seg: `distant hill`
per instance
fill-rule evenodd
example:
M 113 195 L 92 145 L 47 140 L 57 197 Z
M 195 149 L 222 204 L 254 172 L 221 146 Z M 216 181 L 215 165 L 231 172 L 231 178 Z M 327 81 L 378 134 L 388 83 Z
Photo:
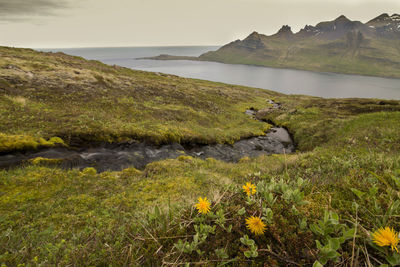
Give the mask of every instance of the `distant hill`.
M 391 15 L 383 14 L 365 23 L 350 20 L 343 15 L 332 21 L 319 22 L 316 26 L 307 25 L 297 33 L 293 33 L 290 26 L 285 25 L 275 34 L 269 36 L 254 32 L 244 39 L 234 41 L 222 47 L 216 51 L 211 51 L 203 54 L 197 58 L 183 58 L 165 55 L 154 59 L 189 59 L 221 62 L 225 63 L 257 65 L 284 68 L 290 68 L 319 71 L 390 77 L 400 78 L 400 15 L 396 14 Z

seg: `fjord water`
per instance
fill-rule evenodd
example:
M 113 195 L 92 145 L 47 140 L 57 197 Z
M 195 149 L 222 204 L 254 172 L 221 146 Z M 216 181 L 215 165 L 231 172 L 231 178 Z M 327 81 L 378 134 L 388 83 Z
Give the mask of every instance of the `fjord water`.
M 189 78 L 194 78 L 227 83 L 267 89 L 288 94 L 301 94 L 331 98 L 347 98 L 351 97 L 366 98 L 400 99 L 400 79 L 384 78 L 355 75 L 350 75 L 274 68 L 200 61 L 172 60 L 167 61 L 138 59 L 136 58 L 156 56 L 162 54 L 193 56 L 198 56 L 203 53 L 212 50 L 218 50 L 218 46 L 181 46 L 179 47 L 134 47 L 100 48 L 44 49 L 41 51 L 63 52 L 68 54 L 101 61 L 106 64 L 117 65 L 139 70 L 167 73 Z

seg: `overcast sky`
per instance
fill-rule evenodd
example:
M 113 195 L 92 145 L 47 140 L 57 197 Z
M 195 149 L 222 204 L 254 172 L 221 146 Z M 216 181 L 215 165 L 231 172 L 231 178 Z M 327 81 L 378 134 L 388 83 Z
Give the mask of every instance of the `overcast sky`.
M 266 34 L 273 34 L 284 24 L 290 25 L 295 32 L 307 24 L 314 25 L 321 21 L 332 20 L 342 14 L 353 20 L 358 20 L 365 22 L 383 13 L 400 13 L 400 0 L 245 0 L 107 0 L 0 0 L 0 45 L 24 47 L 93 47 L 116 46 L 152 46 L 175 45 L 221 45 L 237 39 L 243 39 L 253 31 Z

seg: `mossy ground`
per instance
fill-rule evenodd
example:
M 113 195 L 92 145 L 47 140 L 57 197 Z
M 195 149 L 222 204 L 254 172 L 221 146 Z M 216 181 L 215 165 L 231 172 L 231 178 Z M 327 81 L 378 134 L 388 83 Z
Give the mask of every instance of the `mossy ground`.
M 58 54 L 39 53 L 32 50 L 0 47 L 0 132 L 4 135 L 24 135 L 29 140 L 42 138 L 59 137 L 69 144 L 92 142 L 115 142 L 133 139 L 148 141 L 154 143 L 184 142 L 201 143 L 231 143 L 241 138 L 262 134 L 269 127 L 265 124 L 251 119 L 243 113 L 249 107 L 260 108 L 266 105 L 266 100 L 277 93 L 264 90 L 256 90 L 238 86 L 233 86 L 172 76 L 108 66 L 96 61 L 87 61 L 81 58 Z M 9 145 L 0 141 L 0 151 L 8 150 Z M 21 140 L 25 144 L 14 144 L 13 147 L 32 146 Z
M 303 266 L 309 266 L 320 257 L 315 241 L 319 238 L 308 228 L 299 227 L 298 219 L 306 219 L 309 225 L 323 217 L 324 210 L 336 211 L 347 226 L 361 225 L 355 240 L 341 245 L 339 265 L 348 265 L 356 260 L 360 264 L 371 260 L 374 265 L 385 262 L 385 257 L 369 241 L 368 233 L 381 226 L 390 226 L 400 231 L 399 207 L 387 212 L 399 198 L 400 184 L 398 189 L 395 180 L 400 178 L 400 102 L 356 99 L 325 99 L 302 96 L 288 96 L 247 88 L 117 69 L 130 82 L 142 88 L 151 103 L 138 110 L 139 118 L 129 113 L 121 113 L 116 101 L 124 95 L 109 89 L 105 99 L 113 103 L 110 107 L 112 112 L 101 111 L 99 99 L 83 101 L 65 101 L 76 94 L 54 87 L 68 107 L 77 106 L 79 114 L 91 114 L 80 121 L 69 116 L 72 110 L 57 107 L 60 103 L 57 95 L 50 94 L 49 87 L 45 93 L 25 93 L 26 88 L 9 87 L 1 101 L 10 101 L 10 95 L 27 98 L 24 109 L 32 101 L 43 104 L 44 118 L 27 110 L 20 110 L 22 101 L 3 102 L 0 111 L 16 120 L 2 119 L 8 125 L 0 130 L 9 135 L 23 134 L 38 138 L 59 136 L 68 142 L 68 135 L 93 141 L 100 137 L 146 138 L 154 135 L 154 140 L 167 141 L 172 122 L 181 126 L 182 140 L 191 140 L 195 135 L 205 142 L 228 141 L 242 135 L 244 128 L 248 134 L 256 134 L 263 126 L 243 115 L 243 109 L 253 106 L 257 109 L 268 107 L 264 98 L 272 98 L 282 104 L 282 109 L 258 114 L 262 118 L 287 127 L 294 136 L 300 151 L 290 155 L 276 155 L 242 159 L 239 163 L 228 163 L 210 159 L 203 160 L 187 156 L 151 163 L 142 171 L 131 168 L 118 172 L 97 173 L 92 167 L 84 170 L 62 170 L 56 166 L 30 165 L 14 169 L 0 171 L 0 263 L 12 266 L 22 263 L 32 266 L 38 265 L 111 266 L 178 264 L 190 262 L 206 265 L 216 265 L 225 261 L 238 265 L 290 266 L 295 262 Z M 255 237 L 246 229 L 243 216 L 257 214 L 259 209 L 246 203 L 240 188 L 247 181 L 255 183 L 281 180 L 294 185 L 300 178 L 307 182 L 301 189 L 308 204 L 298 207 L 298 215 L 279 193 L 276 204 L 270 206 L 274 214 L 264 236 Z M 214 234 L 209 234 L 207 241 L 197 247 L 203 253 L 181 253 L 174 245 L 179 240 L 192 241 L 195 234 L 194 225 L 199 219 L 193 205 L 199 196 L 207 196 L 215 213 L 222 208 L 232 227 L 229 233 L 218 225 Z M 57 70 L 56 75 L 69 72 L 67 67 L 77 63 L 80 73 L 105 70 L 112 72 L 114 68 L 97 63 L 60 55 L 45 55 L 23 50 L 22 58 L 38 57 L 45 62 L 54 60 L 53 65 L 45 67 L 40 64 L 33 69 L 61 68 L 58 63 L 67 69 Z M 247 259 L 243 253 L 247 248 L 240 240 L 245 233 L 255 240 L 260 250 L 256 259 Z M 194 108 L 189 123 L 185 112 L 173 112 L 162 102 L 156 104 L 155 100 L 178 102 L 181 111 L 187 106 Z M 143 131 L 153 131 L 152 135 L 130 135 L 134 132 L 120 132 L 125 123 L 134 125 L 137 121 Z M 170 116 L 166 122 L 164 135 L 157 131 L 165 118 L 165 109 Z M 131 98 L 126 105 L 143 105 L 142 98 Z M 232 107 L 226 99 L 230 93 L 237 101 Z M 89 123 L 92 115 L 100 122 L 97 127 Z M 216 249 L 226 249 L 229 258 L 224 258 Z M 21 116 L 42 122 L 37 125 L 29 120 L 19 121 Z M 234 215 L 243 207 L 247 207 L 244 215 Z M 210 121 L 204 124 L 200 118 L 203 113 Z M 183 100 L 187 91 L 192 100 L 187 102 Z M 200 110 L 200 103 L 207 103 L 207 110 Z M 190 129 L 191 134 L 185 135 L 182 129 Z M 360 205 L 356 211 L 353 207 L 355 201 Z M 7 74 L 7 83 L 11 81 L 12 74 Z M 93 88 L 95 95 L 103 89 Z M 210 223 L 216 219 L 207 219 L 202 223 Z M 215 107 L 214 112 L 208 113 L 209 107 Z M 19 50 L 10 50 L 16 57 Z M 0 53 L 9 54 L 3 47 Z M 218 99 L 218 91 L 224 96 Z M 10 106 L 16 114 L 9 112 Z

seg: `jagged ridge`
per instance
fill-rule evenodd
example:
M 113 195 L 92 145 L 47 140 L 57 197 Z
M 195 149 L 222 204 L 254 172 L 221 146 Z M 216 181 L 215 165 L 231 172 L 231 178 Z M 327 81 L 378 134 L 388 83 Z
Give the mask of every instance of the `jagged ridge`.
M 255 31 L 242 40 L 237 40 L 226 45 L 215 51 L 208 52 L 200 56 L 197 60 L 204 60 L 233 63 L 259 65 L 275 67 L 285 67 L 311 70 L 369 75 L 377 76 L 400 77 L 400 49 L 398 43 L 400 39 L 400 14 L 389 15 L 385 13 L 365 23 L 358 21 L 353 21 L 342 15 L 331 21 L 320 22 L 314 26 L 307 25 L 295 34 L 289 25 L 284 25 L 277 33 L 268 36 Z

